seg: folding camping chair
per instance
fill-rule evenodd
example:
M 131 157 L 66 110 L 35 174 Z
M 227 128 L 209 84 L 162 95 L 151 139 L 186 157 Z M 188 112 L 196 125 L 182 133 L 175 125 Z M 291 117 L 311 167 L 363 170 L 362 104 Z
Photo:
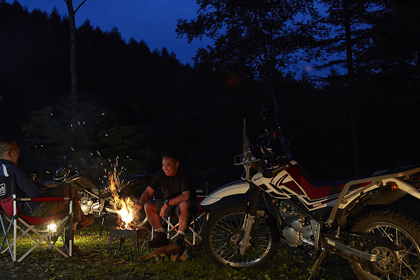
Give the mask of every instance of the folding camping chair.
M 184 240 L 188 245 L 193 246 L 197 245 L 201 240 L 201 232 L 203 228 L 204 224 L 208 219 L 208 212 L 206 212 L 200 204 L 207 196 L 202 196 L 196 195 L 198 204 L 197 206 L 192 205 L 191 209 L 192 215 L 190 219 L 191 220 L 189 224 L 188 232 L 184 232 L 186 236 Z M 179 226 L 179 218 L 176 216 L 169 216 L 164 219 L 162 223 L 166 223 L 167 227 L 167 238 L 172 240 L 176 238 Z M 154 232 L 152 229 L 152 235 L 151 239 L 153 239 Z
M 0 177 L 0 220 L 4 236 L 0 247 L 1 255 L 9 251 L 14 266 L 19 263 L 31 252 L 38 246 L 42 247 L 49 250 L 53 249 L 57 251 L 62 255 L 71 259 L 72 255 L 73 235 L 72 226 L 73 222 L 72 201 L 70 197 L 50 197 L 28 198 L 19 198 L 17 195 L 17 189 L 15 175 L 11 175 L 7 177 Z M 24 202 L 29 201 L 55 203 L 56 202 L 64 201 L 69 200 L 69 211 L 68 213 L 47 217 L 34 217 L 20 214 L 17 205 L 18 200 Z M 18 242 L 24 236 L 28 237 L 36 243 L 29 249 L 17 260 L 17 250 Z M 62 250 L 56 246 L 56 242 L 60 237 L 64 245 L 64 249 Z M 68 245 L 63 237 L 66 226 Z M 47 227 L 47 230 L 42 230 L 41 227 Z M 8 248 L 2 248 L 6 243 Z M 48 247 L 43 244 L 43 241 L 47 243 Z M 50 225 L 55 224 L 55 229 Z M 20 234 L 18 237 L 18 231 Z

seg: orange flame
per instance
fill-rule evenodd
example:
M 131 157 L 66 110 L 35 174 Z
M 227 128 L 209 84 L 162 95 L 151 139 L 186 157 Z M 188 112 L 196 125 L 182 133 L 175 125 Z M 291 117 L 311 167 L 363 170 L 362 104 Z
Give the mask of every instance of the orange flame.
M 120 229 L 128 229 L 130 230 L 134 228 L 133 224 L 135 216 L 135 212 L 133 208 L 134 204 L 129 197 L 125 199 L 120 198 L 118 194 L 118 190 L 120 185 L 120 181 L 118 175 L 117 169 L 115 164 L 114 170 L 109 172 L 108 184 L 112 193 L 113 198 L 112 200 L 114 209 L 117 213 L 119 218 L 117 222 Z

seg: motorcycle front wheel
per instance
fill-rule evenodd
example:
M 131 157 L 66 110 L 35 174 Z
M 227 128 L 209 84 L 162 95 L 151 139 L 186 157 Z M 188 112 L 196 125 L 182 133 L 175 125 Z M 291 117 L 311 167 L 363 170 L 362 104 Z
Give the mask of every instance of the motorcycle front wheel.
M 262 266 L 272 259 L 278 248 L 279 244 L 274 239 L 276 228 L 269 224 L 262 218 L 257 218 L 254 223 L 246 250 L 244 255 L 240 255 L 243 233 L 244 235 L 243 225 L 247 215 L 245 206 L 239 205 L 234 205 L 223 209 L 215 213 L 210 218 L 205 224 L 203 230 L 203 246 L 204 250 L 210 259 L 219 265 L 226 265 L 237 268 L 253 268 Z
M 354 226 L 353 231 L 384 238 L 389 240 L 401 248 L 399 251 L 392 251 L 384 247 L 373 249 L 372 253 L 378 255 L 378 261 L 372 265 L 373 270 L 377 279 L 395 279 L 416 280 L 420 279 L 420 226 L 415 220 L 400 213 L 391 211 L 377 211 L 371 213 L 364 217 Z M 360 280 L 373 279 L 367 268 L 356 262 L 351 262 L 351 266 L 354 272 Z

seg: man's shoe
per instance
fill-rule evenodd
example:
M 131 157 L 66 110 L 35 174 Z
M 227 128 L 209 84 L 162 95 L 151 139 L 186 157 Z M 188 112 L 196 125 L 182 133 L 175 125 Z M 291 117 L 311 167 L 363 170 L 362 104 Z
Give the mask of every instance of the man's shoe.
M 83 230 L 85 227 L 90 225 L 93 224 L 94 220 L 94 219 L 93 215 L 89 214 L 84 217 L 83 221 L 79 221 L 77 225 L 76 226 L 76 230 Z
M 170 240 L 166 237 L 166 233 L 164 232 L 157 232 L 157 234 L 155 238 L 152 241 L 148 242 L 148 247 L 151 248 L 156 248 L 165 246 L 169 245 Z
M 175 240 L 175 242 L 177 245 L 177 246 L 181 248 L 183 245 L 184 247 L 185 235 L 181 234 L 178 234 Z
M 89 255 L 89 252 L 79 249 L 80 248 L 76 245 L 73 245 L 72 248 L 72 255 L 75 256 L 85 256 Z

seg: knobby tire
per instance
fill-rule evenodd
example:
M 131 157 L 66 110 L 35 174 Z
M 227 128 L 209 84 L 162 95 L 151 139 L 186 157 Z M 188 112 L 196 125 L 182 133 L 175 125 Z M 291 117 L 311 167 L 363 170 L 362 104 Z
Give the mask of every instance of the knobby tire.
M 242 227 L 244 219 L 246 215 L 246 209 L 245 205 L 231 205 L 211 215 L 209 220 L 205 224 L 203 230 L 203 246 L 204 250 L 210 259 L 218 265 L 225 265 L 237 268 L 253 268 L 262 266 L 272 259 L 278 248 L 279 244 L 274 241 L 277 229 L 275 224 L 268 223 L 262 218 L 257 218 L 252 229 L 248 248 L 243 256 L 239 253 L 240 242 L 243 235 Z
M 382 210 L 369 213 L 356 223 L 353 229 L 354 232 L 359 232 L 385 238 L 391 241 L 402 249 L 395 253 L 397 257 L 394 263 L 389 265 L 389 272 L 385 273 L 377 268 L 383 268 L 379 262 L 373 265 L 376 275 L 379 279 L 401 279 L 420 280 L 420 226 L 417 221 L 401 213 L 387 210 Z M 363 266 L 356 262 L 352 261 L 350 263 L 353 270 L 359 280 L 363 280 L 370 279 L 367 270 Z

